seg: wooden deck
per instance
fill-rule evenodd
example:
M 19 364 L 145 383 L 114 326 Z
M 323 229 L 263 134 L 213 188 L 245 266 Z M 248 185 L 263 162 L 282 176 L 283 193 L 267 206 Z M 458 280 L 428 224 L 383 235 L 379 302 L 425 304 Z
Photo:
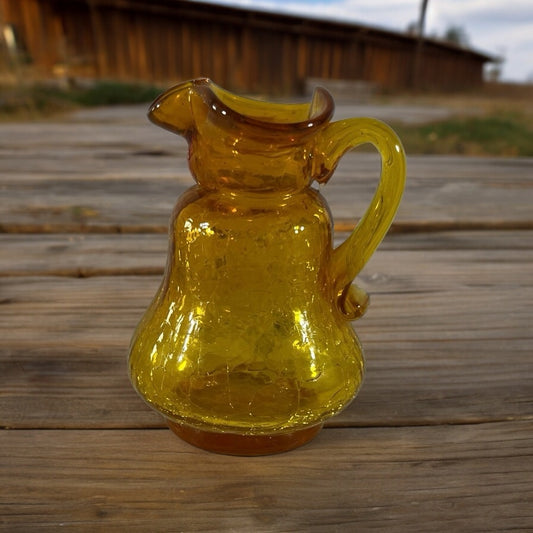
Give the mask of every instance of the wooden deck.
M 145 122 L 142 109 L 107 119 L 105 114 L 79 114 L 56 123 L 0 124 L 0 530 L 25 532 L 35 530 L 257 532 L 440 531 L 444 532 L 533 531 L 533 160 L 410 156 L 408 186 L 393 229 L 362 274 L 358 282 L 372 294 L 368 314 L 354 325 L 367 352 L 367 377 L 358 399 L 307 446 L 286 454 L 252 459 L 209 454 L 179 441 L 135 394 L 126 376 L 126 353 L 133 329 L 157 288 L 166 258 L 166 224 L 177 195 L 191 184 L 182 140 Z M 339 242 L 368 203 L 376 180 L 378 159 L 371 153 L 348 154 L 324 191 L 336 216 Z

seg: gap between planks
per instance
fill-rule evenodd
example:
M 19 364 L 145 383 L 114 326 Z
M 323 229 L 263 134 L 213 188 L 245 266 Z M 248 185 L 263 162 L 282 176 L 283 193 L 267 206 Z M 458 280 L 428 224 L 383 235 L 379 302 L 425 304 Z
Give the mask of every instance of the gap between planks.
M 51 224 L 24 224 L 9 223 L 0 225 L 0 233 L 7 234 L 68 234 L 72 233 L 91 234 L 164 234 L 168 232 L 168 225 L 108 225 L 64 224 L 57 225 Z M 533 229 L 533 220 L 497 220 L 447 221 L 408 221 L 393 223 L 390 228 L 388 233 L 393 234 L 420 233 L 434 233 L 448 231 L 492 231 L 499 230 L 508 231 Z M 356 220 L 340 219 L 334 223 L 334 232 L 345 232 L 352 231 L 356 225 Z
M 383 421 L 379 423 L 357 423 L 337 422 L 335 418 L 327 420 L 324 424 L 322 431 L 329 430 L 354 430 L 377 429 L 390 429 L 399 428 L 403 429 L 416 428 L 427 428 L 443 426 L 477 426 L 494 424 L 519 423 L 533 422 L 533 415 L 523 415 L 523 416 L 472 418 L 467 420 L 461 419 L 453 419 L 429 421 L 430 420 L 418 421 L 414 420 L 410 421 L 396 421 L 396 423 Z M 144 431 L 148 430 L 153 431 L 171 431 L 163 419 L 160 424 L 149 425 L 113 426 L 55 426 L 51 425 L 45 426 L 17 425 L 19 426 L 0 425 L 0 431 L 120 431 Z

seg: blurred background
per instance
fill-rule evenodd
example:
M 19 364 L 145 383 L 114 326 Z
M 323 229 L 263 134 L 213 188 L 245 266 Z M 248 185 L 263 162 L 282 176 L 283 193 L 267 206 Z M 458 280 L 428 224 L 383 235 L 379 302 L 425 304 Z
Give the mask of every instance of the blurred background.
M 328 88 L 337 102 L 386 105 L 392 102 L 447 106 L 453 113 L 429 127 L 425 124 L 395 124 L 409 151 L 420 153 L 452 153 L 533 156 L 530 121 L 533 97 L 532 64 L 533 7 L 523 0 L 472 2 L 432 0 L 394 1 L 337 0 L 333 1 L 225 0 L 206 2 L 179 0 L 0 0 L 0 119 L 32 118 L 87 106 L 151 101 L 164 87 L 196 77 L 207 77 L 229 90 L 258 97 L 288 99 L 307 98 L 316 84 Z M 501 142 L 504 134 L 510 141 Z

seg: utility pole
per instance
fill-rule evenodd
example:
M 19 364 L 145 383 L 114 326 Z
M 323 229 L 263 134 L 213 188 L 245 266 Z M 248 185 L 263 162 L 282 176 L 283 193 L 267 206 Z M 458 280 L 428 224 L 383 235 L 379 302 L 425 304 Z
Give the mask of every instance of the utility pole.
M 422 0 L 421 2 L 419 19 L 417 29 L 417 40 L 414 59 L 412 87 L 417 92 L 420 88 L 420 84 L 422 61 L 424 34 L 425 22 L 428 0 Z

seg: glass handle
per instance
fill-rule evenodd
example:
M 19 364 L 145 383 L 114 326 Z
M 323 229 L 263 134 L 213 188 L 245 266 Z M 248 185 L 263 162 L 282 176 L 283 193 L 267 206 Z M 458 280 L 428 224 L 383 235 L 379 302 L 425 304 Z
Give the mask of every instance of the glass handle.
M 381 177 L 375 193 L 365 213 L 347 239 L 333 251 L 331 269 L 331 274 L 338 306 L 345 316 L 351 320 L 357 318 L 363 314 L 368 303 L 368 297 L 364 291 L 351 283 L 367 262 L 388 231 L 400 203 L 404 187 L 406 170 L 405 154 L 400 140 L 391 128 L 379 120 L 367 118 L 353 118 L 332 123 L 324 130 L 317 161 L 321 164 L 317 181 L 326 181 L 330 177 L 343 154 L 359 145 L 370 143 L 377 149 L 381 156 Z

